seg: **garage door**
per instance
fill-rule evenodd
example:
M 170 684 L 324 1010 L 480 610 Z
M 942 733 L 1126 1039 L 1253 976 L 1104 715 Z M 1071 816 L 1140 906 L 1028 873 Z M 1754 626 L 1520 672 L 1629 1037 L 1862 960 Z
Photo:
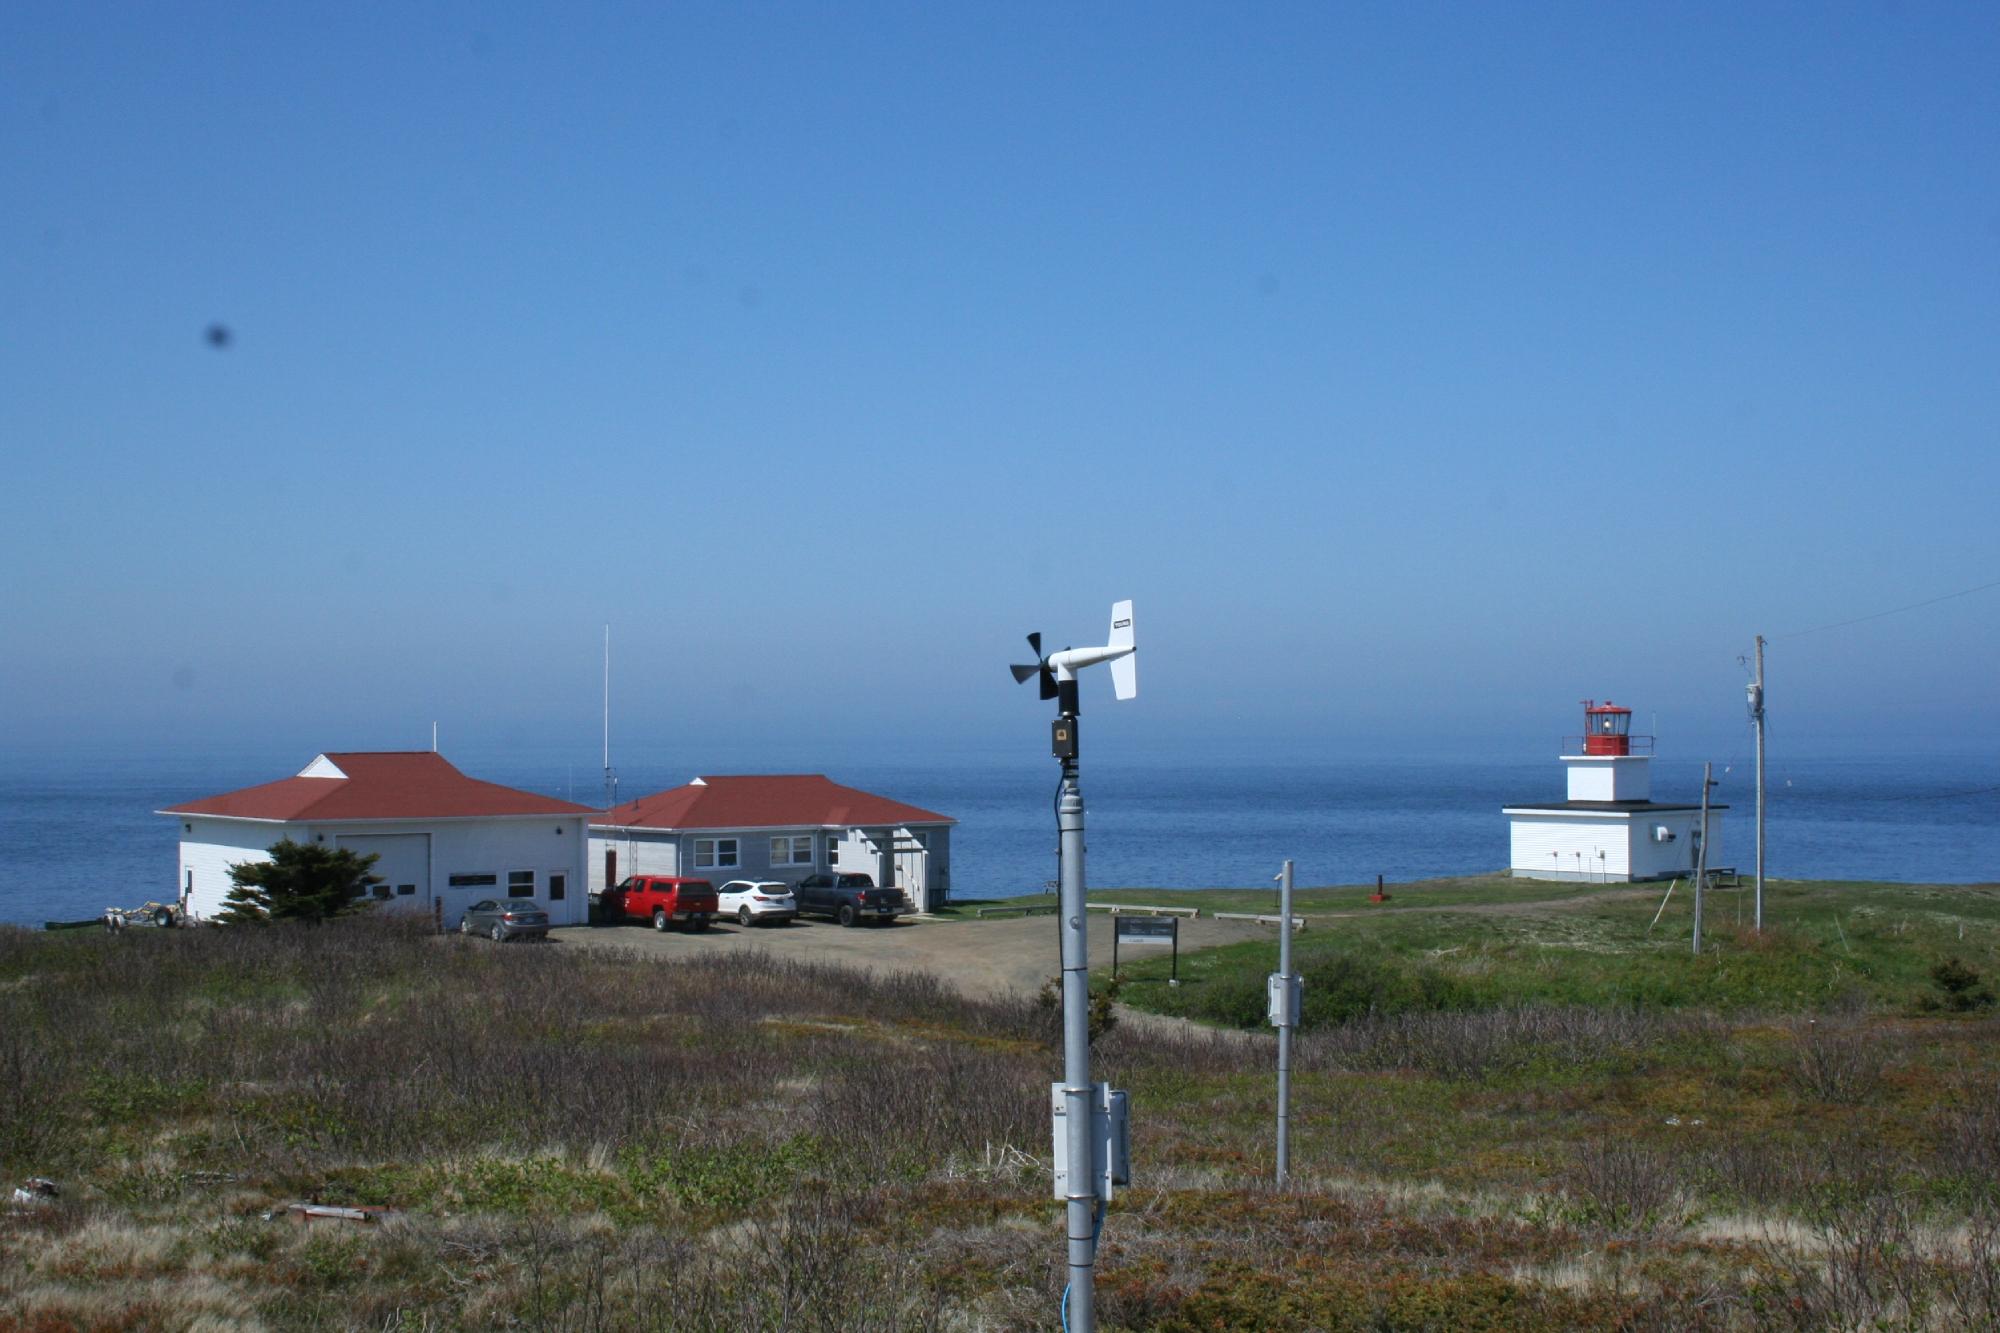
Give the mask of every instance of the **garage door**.
M 339 847 L 363 855 L 378 855 L 372 871 L 384 883 L 374 891 L 379 900 L 387 890 L 385 905 L 429 911 L 429 834 L 418 833 L 391 835 L 339 835 L 336 840 Z

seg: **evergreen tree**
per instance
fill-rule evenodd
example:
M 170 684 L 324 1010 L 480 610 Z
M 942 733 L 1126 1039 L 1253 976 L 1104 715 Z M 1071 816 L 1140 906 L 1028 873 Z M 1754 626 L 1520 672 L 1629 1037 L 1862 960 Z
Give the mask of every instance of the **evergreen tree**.
M 217 920 L 228 924 L 249 924 L 288 919 L 316 922 L 361 911 L 372 904 L 366 892 L 381 880 L 371 872 L 378 854 L 360 855 L 348 849 L 331 849 L 319 843 L 298 843 L 286 838 L 268 849 L 271 861 L 236 863 L 228 871 L 233 887 Z

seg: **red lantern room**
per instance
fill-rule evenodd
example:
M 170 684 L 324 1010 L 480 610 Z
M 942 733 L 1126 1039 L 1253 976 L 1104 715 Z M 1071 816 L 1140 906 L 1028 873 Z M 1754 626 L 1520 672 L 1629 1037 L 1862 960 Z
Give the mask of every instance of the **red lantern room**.
M 1623 756 L 1630 754 L 1630 735 L 1631 710 L 1614 704 L 1608 700 L 1600 704 L 1586 698 L 1584 702 L 1585 713 L 1584 754 L 1595 756 Z

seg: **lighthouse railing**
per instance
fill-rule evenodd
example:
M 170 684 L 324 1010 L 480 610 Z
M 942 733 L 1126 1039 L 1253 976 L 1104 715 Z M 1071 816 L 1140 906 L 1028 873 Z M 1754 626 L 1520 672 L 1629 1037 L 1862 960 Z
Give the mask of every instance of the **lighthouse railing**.
M 1626 755 L 1640 755 L 1649 756 L 1653 754 L 1655 738 L 1651 735 L 1631 735 L 1623 738 L 1627 743 Z M 1584 755 L 1589 753 L 1586 743 L 1591 737 L 1573 734 L 1562 737 L 1560 755 Z

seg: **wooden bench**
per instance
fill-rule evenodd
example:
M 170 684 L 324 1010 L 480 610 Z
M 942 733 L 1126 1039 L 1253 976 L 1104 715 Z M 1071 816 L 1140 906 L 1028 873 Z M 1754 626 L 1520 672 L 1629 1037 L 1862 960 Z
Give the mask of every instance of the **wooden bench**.
M 1275 913 L 1268 914 L 1217 912 L 1212 915 L 1218 920 L 1231 920 L 1250 921 L 1275 927 L 1279 926 L 1282 920 L 1281 914 Z M 1295 912 L 1292 916 L 1292 928 L 1295 933 L 1306 929 L 1307 920 L 1305 916 Z

